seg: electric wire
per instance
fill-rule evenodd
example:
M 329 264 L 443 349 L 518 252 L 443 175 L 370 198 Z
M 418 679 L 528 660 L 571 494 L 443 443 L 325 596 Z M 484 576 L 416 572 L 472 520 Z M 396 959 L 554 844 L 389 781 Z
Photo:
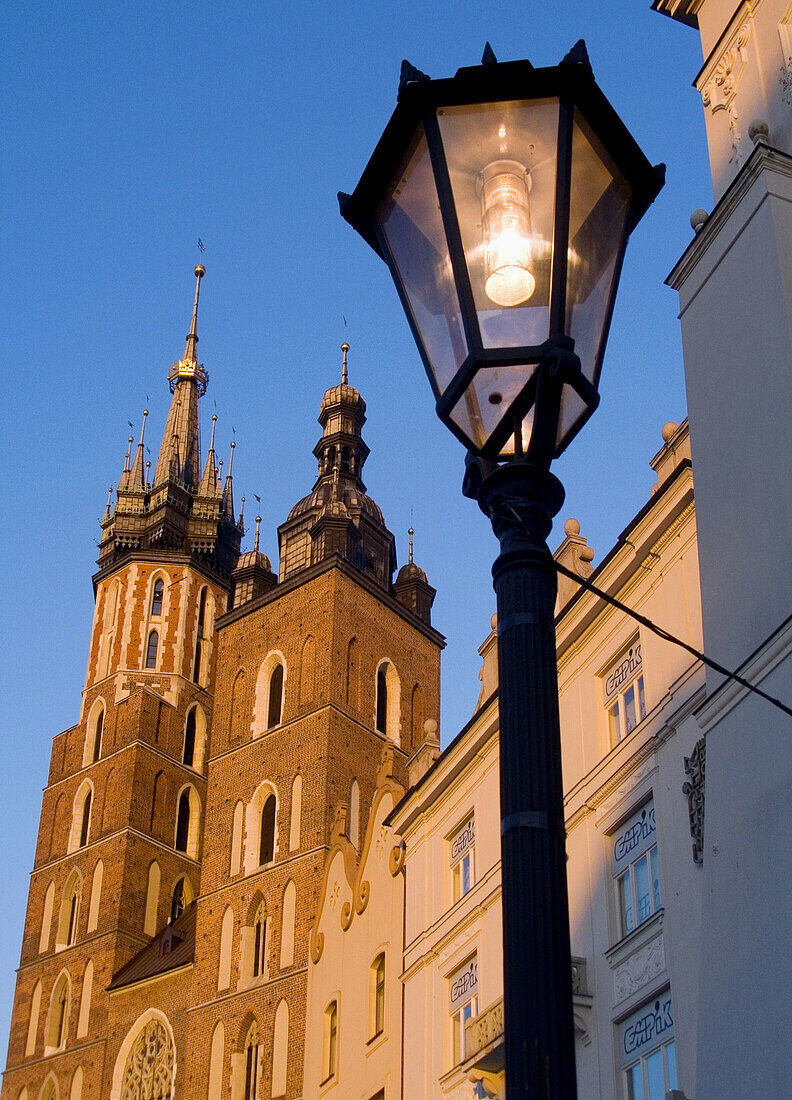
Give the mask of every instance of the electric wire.
M 720 690 L 726 683 L 732 681 L 763 698 L 792 718 L 792 709 L 780 700 L 770 695 L 734 671 L 730 670 L 628 606 L 554 559 L 556 570 L 603 600 L 631 617 L 661 638 L 684 649 L 704 664 L 728 678 L 716 690 Z M 528 534 L 528 530 L 522 519 L 514 508 L 509 505 L 509 509 L 522 529 Z
M 555 561 L 556 570 L 576 582 L 619 610 L 623 611 L 662 639 L 682 648 L 711 668 L 727 677 L 726 683 L 733 680 L 741 686 L 763 698 L 792 718 L 792 709 L 780 700 L 770 695 L 744 678 L 735 671 L 731 671 L 724 666 L 656 624 L 646 617 L 626 605 L 565 566 Z M 718 690 L 725 685 L 721 684 Z

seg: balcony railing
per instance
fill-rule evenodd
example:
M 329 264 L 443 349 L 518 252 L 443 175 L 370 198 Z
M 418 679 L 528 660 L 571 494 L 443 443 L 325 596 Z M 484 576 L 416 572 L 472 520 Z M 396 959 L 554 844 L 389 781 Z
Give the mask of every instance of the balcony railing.
M 503 1037 L 504 1025 L 503 998 L 501 997 L 478 1015 L 467 1022 L 465 1028 L 465 1061 L 471 1059 Z M 572 957 L 572 976 L 573 994 L 577 996 L 588 996 L 587 973 L 586 958 Z

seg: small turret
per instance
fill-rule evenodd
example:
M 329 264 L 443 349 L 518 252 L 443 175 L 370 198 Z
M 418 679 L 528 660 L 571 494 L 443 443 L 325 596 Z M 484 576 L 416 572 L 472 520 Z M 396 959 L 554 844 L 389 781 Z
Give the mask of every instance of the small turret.
M 369 576 L 385 589 L 390 590 L 395 561 L 394 541 L 378 506 L 366 493 L 361 471 L 370 451 L 362 438 L 366 404 L 359 392 L 349 384 L 347 356 L 350 347 L 345 342 L 342 346 L 341 382 L 325 391 L 318 416 L 323 433 L 313 451 L 318 463 L 318 476 L 312 491 L 292 508 L 286 521 L 279 529 L 281 579 L 285 579 L 310 566 L 335 555 L 343 557 Z
M 408 562 L 400 569 L 394 584 L 394 593 L 396 599 L 426 623 L 431 623 L 431 607 L 437 591 L 429 584 L 426 572 L 413 561 L 413 542 L 414 530 L 411 526 L 408 531 L 409 541 Z

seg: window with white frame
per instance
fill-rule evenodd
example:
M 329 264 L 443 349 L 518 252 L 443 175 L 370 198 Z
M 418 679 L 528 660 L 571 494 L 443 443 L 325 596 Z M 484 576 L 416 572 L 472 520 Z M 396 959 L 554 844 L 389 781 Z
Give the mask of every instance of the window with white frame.
M 646 920 L 662 906 L 654 801 L 650 800 L 621 826 L 612 837 L 612 866 L 617 894 L 620 938 L 625 936 Z
M 474 854 L 475 850 L 475 823 L 473 813 L 448 837 L 450 863 L 452 874 L 452 890 L 453 902 L 457 901 L 471 889 L 475 880 Z
M 611 749 L 630 733 L 646 715 L 646 709 L 641 642 L 637 637 L 609 668 L 603 677 L 604 702 L 608 717 L 609 736 Z
M 670 990 L 666 991 L 642 1006 L 619 1025 L 620 1054 L 621 1069 L 624 1078 L 626 1100 L 664 1100 L 667 1091 L 677 1088 L 673 1011 Z
M 478 1014 L 478 989 L 477 956 L 474 955 L 448 977 L 449 999 L 449 1012 L 451 1024 L 451 1044 L 452 1064 L 456 1065 L 466 1058 L 465 1041 L 465 1024 Z

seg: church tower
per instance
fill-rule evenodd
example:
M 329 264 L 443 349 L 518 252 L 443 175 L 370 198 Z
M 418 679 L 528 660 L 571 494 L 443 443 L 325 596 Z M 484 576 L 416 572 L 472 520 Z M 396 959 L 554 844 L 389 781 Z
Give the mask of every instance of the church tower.
M 193 314 L 184 354 L 168 373 L 172 400 L 153 478 L 144 459 L 145 411 L 140 439 L 132 457 L 132 438 L 116 493 L 103 518 L 88 665 L 78 724 L 54 738 L 31 882 L 2 1097 L 26 1100 L 109 1096 L 107 1069 L 116 1057 L 109 1040 L 113 978 L 148 944 L 152 936 L 183 912 L 199 891 L 208 745 L 216 668 L 215 619 L 226 611 L 242 533 L 234 518 L 231 471 L 221 487 L 215 462 L 214 431 L 204 470 L 200 464 L 199 403 L 209 377 L 197 358 L 197 309 L 203 266 L 197 266 Z
M 186 1096 L 262 1100 L 301 1097 L 309 939 L 333 828 L 342 829 L 357 848 L 365 835 L 364 808 L 371 804 L 379 772 L 406 780 L 407 764 L 428 739 L 423 723 L 439 711 L 439 655 L 444 640 L 431 626 L 429 610 L 434 591 L 416 566 L 394 586 L 395 542 L 361 477 L 368 450 L 362 436 L 366 402 L 348 382 L 345 346 L 342 381 L 325 392 L 318 415 L 323 434 L 314 450 L 319 469 L 312 491 L 295 505 L 279 529 L 280 559 L 277 580 L 268 560 L 256 550 L 243 556 L 234 575 L 234 607 L 218 621 L 217 689 L 211 745 L 202 890 L 197 906 L 196 959 L 187 1049 L 206 1055 L 188 1059 Z

